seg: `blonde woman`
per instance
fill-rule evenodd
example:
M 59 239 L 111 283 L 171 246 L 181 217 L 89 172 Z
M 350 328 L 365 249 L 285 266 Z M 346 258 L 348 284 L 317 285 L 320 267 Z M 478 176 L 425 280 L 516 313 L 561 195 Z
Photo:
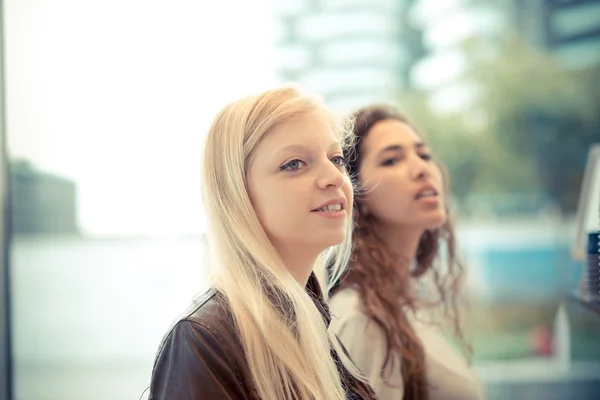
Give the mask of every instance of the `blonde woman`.
M 360 375 L 345 355 L 336 338 L 327 334 L 330 317 L 314 269 L 325 264 L 325 251 L 329 251 L 342 267 L 348 259 L 353 195 L 343 156 L 344 132 L 329 112 L 319 102 L 291 87 L 284 87 L 241 99 L 230 104 L 217 115 L 208 133 L 203 164 L 203 197 L 209 223 L 209 253 L 211 261 L 212 287 L 167 333 L 159 349 L 153 371 L 150 388 L 150 400 L 268 399 L 333 400 L 374 398 L 371 389 L 354 376 Z M 334 267 L 338 277 L 342 268 Z

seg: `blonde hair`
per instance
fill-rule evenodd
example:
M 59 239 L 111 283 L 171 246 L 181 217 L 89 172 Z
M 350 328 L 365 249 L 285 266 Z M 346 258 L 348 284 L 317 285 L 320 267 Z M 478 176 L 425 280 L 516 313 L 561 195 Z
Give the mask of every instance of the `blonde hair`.
M 247 167 L 257 145 L 275 126 L 299 114 L 320 110 L 332 115 L 318 100 L 289 85 L 240 99 L 226 106 L 215 118 L 207 136 L 202 172 L 203 198 L 208 218 L 209 252 L 212 284 L 225 295 L 233 315 L 260 398 L 268 399 L 345 400 L 345 391 L 330 350 L 331 346 L 336 349 L 342 362 L 351 373 L 360 377 L 358 370 L 339 348 L 337 340 L 329 336 L 323 317 L 307 292 L 290 274 L 262 228 L 248 195 L 246 183 Z M 335 260 L 333 280 L 342 274 L 350 255 L 352 222 L 348 220 L 348 233 L 343 243 L 330 249 L 320 257 L 315 268 L 322 281 L 325 277 L 324 266 L 330 255 Z M 347 131 L 332 116 L 331 123 L 343 144 L 347 142 Z

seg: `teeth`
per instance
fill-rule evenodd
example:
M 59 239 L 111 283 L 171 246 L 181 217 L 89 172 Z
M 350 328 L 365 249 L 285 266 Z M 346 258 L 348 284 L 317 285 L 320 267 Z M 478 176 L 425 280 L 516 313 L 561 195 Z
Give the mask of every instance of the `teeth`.
M 341 204 L 337 203 L 339 204 L 334 204 L 323 207 L 317 210 L 317 211 L 328 212 L 333 212 L 340 211 L 342 208 Z
M 418 198 L 426 197 L 435 196 L 436 194 L 434 190 L 428 189 L 430 190 L 425 190 L 418 194 Z

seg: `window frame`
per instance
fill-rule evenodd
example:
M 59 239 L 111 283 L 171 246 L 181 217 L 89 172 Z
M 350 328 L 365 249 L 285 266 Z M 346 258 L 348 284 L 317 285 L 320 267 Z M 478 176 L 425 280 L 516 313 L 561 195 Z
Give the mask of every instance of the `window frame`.
M 9 258 L 10 240 L 10 206 L 8 188 L 10 187 L 8 183 L 9 176 L 6 149 L 5 97 L 4 64 L 4 2 L 0 0 L 0 400 L 13 400 L 12 346 L 11 348 L 10 288 Z

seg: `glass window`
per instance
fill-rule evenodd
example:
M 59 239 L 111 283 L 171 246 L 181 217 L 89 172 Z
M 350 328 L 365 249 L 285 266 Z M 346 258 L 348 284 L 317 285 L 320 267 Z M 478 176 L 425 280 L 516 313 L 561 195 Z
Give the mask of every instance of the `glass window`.
M 551 398 L 566 393 L 577 400 L 600 390 L 600 319 L 564 301 L 581 276 L 581 260 L 573 260 L 571 250 L 579 232 L 595 228 L 599 194 L 596 163 L 585 171 L 585 158 L 598 137 L 599 54 L 597 37 L 581 38 L 549 50 L 531 41 L 502 2 L 438 1 L 294 0 L 289 2 L 226 0 L 216 2 L 124 0 L 9 0 L 2 3 L 4 41 L 0 106 L 0 190 L 6 189 L 11 205 L 9 226 L 0 217 L 0 227 L 10 230 L 0 243 L 0 363 L 6 363 L 8 349 L 13 355 L 8 374 L 0 373 L 0 400 L 12 384 L 14 399 L 50 399 L 71 400 L 138 399 L 148 384 L 157 347 L 168 326 L 195 294 L 207 286 L 204 242 L 205 224 L 200 195 L 200 159 L 203 137 L 216 111 L 232 99 L 273 86 L 281 75 L 323 95 L 330 106 L 342 112 L 376 102 L 398 103 L 431 141 L 434 155 L 447 167 L 459 249 L 467 272 L 469 307 L 464 312 L 464 330 L 474 349 L 474 363 L 488 387 L 489 398 Z M 530 26 L 573 33 L 580 26 L 593 33 L 594 18 L 577 9 L 563 14 L 542 13 L 543 7 L 528 7 L 527 18 L 536 19 Z M 469 40 L 476 37 L 486 44 L 481 49 Z
M 557 9 L 554 14 L 550 22 L 558 38 L 568 38 L 580 34 L 591 32 L 596 28 L 600 22 L 600 4 L 592 2 Z
M 405 53 L 405 49 L 398 46 L 393 40 L 385 39 L 367 39 L 351 39 L 325 43 L 320 47 L 318 52 L 320 60 L 326 65 L 330 66 L 357 65 L 368 65 L 377 64 L 394 67 L 398 68 L 406 62 L 408 57 Z
M 7 138 L 10 167 L 13 220 L 10 258 L 15 399 L 139 399 L 147 385 L 159 341 L 173 319 L 207 283 L 201 234 L 204 229 L 199 174 L 202 138 L 215 112 L 232 99 L 271 86 L 274 79 L 272 51 L 272 26 L 267 2 L 222 1 L 207 7 L 202 3 L 130 0 L 87 1 L 73 0 L 11 0 L 5 2 L 7 106 Z
M 313 14 L 307 14 L 299 21 L 297 36 L 308 39 L 312 41 L 323 41 L 338 38 L 342 38 L 350 36 L 367 36 L 384 37 L 400 33 L 401 26 L 398 22 L 396 14 L 392 14 L 381 12 L 355 12 L 349 12 Z

